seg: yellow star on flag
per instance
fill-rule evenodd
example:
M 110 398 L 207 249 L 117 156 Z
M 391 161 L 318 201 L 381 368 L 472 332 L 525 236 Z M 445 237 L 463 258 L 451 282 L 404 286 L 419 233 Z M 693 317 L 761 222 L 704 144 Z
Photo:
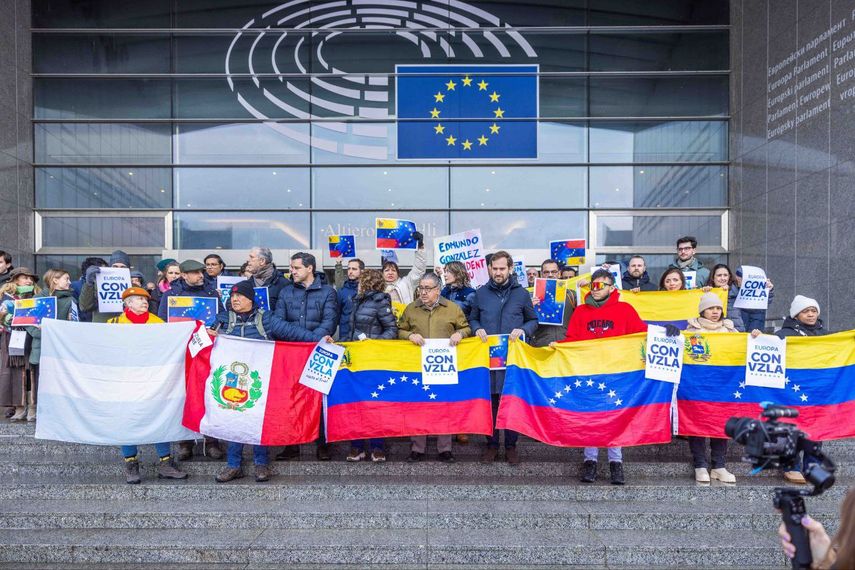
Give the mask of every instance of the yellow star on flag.
M 503 118 L 503 116 L 504 110 L 503 110 L 500 108 L 498 108 L 498 109 L 494 111 L 495 117 L 498 118 Z
M 467 139 L 462 143 L 464 150 L 471 150 L 472 144 L 474 144 Z
M 454 146 L 457 139 L 454 138 L 453 135 L 450 135 L 450 136 L 446 138 L 447 144 L 449 146 Z
M 438 118 L 440 114 L 440 111 L 435 108 L 431 111 L 431 118 Z
M 444 97 L 445 95 L 439 92 L 433 96 L 435 97 L 435 102 L 444 102 Z
M 490 93 L 490 98 L 491 102 L 498 102 L 499 98 L 500 98 L 500 94 L 499 94 L 494 91 L 491 95 Z
M 478 83 L 479 89 L 479 90 L 483 90 L 486 91 L 488 84 L 488 83 L 483 80 L 482 81 Z
M 494 123 L 494 124 L 490 126 L 491 135 L 492 134 L 498 134 L 500 129 L 500 127 Z
M 448 80 L 450 81 L 446 84 L 447 90 L 452 91 L 450 90 L 455 90 L 456 84 L 452 81 L 454 80 Z
M 472 80 L 468 75 L 462 79 L 462 82 L 464 86 L 471 86 Z
M 479 146 L 486 146 L 487 144 L 488 139 L 486 136 L 482 135 L 477 139 L 479 142 Z
M 439 124 L 434 127 L 436 134 L 444 134 L 444 126 L 440 124 Z

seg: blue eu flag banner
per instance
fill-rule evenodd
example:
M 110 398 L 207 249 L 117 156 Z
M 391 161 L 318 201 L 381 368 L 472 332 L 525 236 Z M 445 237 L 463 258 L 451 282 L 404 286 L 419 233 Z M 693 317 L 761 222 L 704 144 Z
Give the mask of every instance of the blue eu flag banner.
M 538 77 L 538 65 L 485 65 L 481 66 L 432 65 L 428 66 L 397 66 L 396 97 L 398 124 L 398 159 L 458 159 L 537 158 Z

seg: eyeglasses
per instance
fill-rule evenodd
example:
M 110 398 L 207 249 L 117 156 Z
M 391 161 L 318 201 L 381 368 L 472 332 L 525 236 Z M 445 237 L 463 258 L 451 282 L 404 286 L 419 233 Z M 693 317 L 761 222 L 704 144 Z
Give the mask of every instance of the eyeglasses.
M 612 286 L 608 283 L 607 283 L 599 281 L 595 281 L 590 284 L 590 289 L 593 291 L 598 291 L 606 288 Z
M 424 293 L 426 293 L 439 288 L 439 286 L 436 286 L 428 287 L 421 286 L 417 288 L 417 290 L 419 294 Z

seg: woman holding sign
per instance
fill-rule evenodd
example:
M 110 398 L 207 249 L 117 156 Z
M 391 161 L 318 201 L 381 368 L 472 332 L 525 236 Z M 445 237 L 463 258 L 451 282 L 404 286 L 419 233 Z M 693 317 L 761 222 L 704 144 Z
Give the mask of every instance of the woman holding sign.
M 3 333 L 5 338 L 3 360 L 10 373 L 9 386 L 0 386 L 1 405 L 14 406 L 15 412 L 10 421 L 23 421 L 27 418 L 28 403 L 33 404 L 35 395 L 28 399 L 28 385 L 34 384 L 30 378 L 32 371 L 29 362 L 32 340 L 26 333 L 26 327 L 11 327 L 14 310 L 14 300 L 33 298 L 41 290 L 36 284 L 39 278 L 26 267 L 19 267 L 11 272 L 10 279 L 0 290 L 2 301 L 0 305 L 0 316 L 3 322 Z
M 712 480 L 717 480 L 724 483 L 735 483 L 737 478 L 725 468 L 725 461 L 728 438 L 710 438 L 709 442 L 712 470 L 706 456 L 706 438 L 693 436 L 688 436 L 688 440 L 695 470 L 695 480 L 699 483 L 708 483 Z M 714 293 L 708 292 L 703 294 L 699 303 L 699 316 L 688 320 L 688 326 L 684 332 L 689 333 L 699 333 L 706 334 L 739 332 L 731 320 L 723 318 L 724 312 L 721 299 Z M 758 330 L 754 330 L 751 334 L 755 338 L 762 333 Z

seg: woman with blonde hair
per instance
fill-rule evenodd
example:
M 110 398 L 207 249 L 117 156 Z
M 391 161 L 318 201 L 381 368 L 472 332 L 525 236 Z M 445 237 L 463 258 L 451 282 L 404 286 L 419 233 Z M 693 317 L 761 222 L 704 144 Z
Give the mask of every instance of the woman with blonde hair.
M 32 407 L 33 418 L 35 415 L 34 400 L 35 383 L 32 377 L 33 371 L 29 363 L 32 340 L 26 333 L 27 327 L 11 327 L 14 310 L 14 301 L 31 298 L 41 292 L 37 285 L 38 277 L 26 267 L 18 267 L 11 272 L 9 281 L 0 288 L 2 299 L 0 303 L 0 317 L 2 321 L 3 334 L 6 340 L 3 345 L 6 350 L 2 356 L 10 374 L 9 385 L 0 386 L 0 405 L 14 406 L 15 412 L 10 421 L 25 421 L 28 414 L 28 405 Z M 24 346 L 23 353 L 12 355 L 10 343 L 22 338 Z M 32 391 L 27 389 L 32 386 Z

